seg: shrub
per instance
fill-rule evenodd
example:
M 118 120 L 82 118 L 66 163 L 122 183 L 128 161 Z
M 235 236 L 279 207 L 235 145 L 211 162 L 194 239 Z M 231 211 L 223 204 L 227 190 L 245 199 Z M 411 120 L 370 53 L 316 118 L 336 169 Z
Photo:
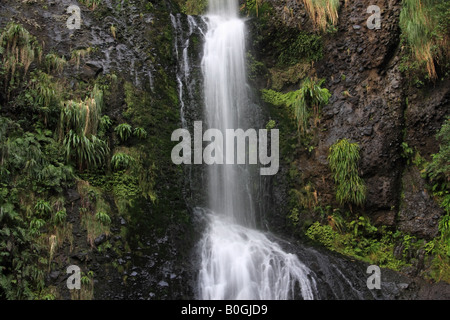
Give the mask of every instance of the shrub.
M 331 171 L 332 171 L 334 180 L 337 185 L 336 199 L 342 204 L 349 202 L 361 206 L 364 204 L 366 197 L 366 187 L 364 182 L 360 177 L 358 173 L 358 167 L 360 147 L 357 143 L 351 143 L 346 139 L 342 139 L 330 147 L 328 159 Z
M 321 31 L 325 31 L 330 23 L 333 26 L 337 24 L 338 20 L 338 12 L 340 4 L 339 0 L 303 0 L 306 8 L 315 26 L 319 28 Z
M 400 16 L 400 25 L 404 39 L 410 47 L 414 60 L 419 63 L 424 63 L 429 77 L 433 79 L 437 77 L 435 63 L 448 55 L 448 39 L 449 41 L 448 19 L 450 11 L 450 3 L 439 0 L 403 0 L 403 5 Z
M 5 93 L 7 93 L 7 97 L 9 100 L 10 92 L 19 83 L 27 73 L 32 63 L 36 61 L 41 61 L 42 57 L 42 49 L 35 37 L 30 34 L 24 27 L 11 21 L 0 34 L 0 53 L 2 56 L 2 66 L 0 70 L 4 75 L 4 83 Z

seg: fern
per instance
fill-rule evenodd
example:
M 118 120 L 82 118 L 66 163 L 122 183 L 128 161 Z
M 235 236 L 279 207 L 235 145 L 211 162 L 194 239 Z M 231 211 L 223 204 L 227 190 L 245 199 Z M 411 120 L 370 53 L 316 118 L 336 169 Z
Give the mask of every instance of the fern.
M 64 209 L 55 213 L 53 220 L 56 225 L 62 225 L 66 221 L 67 213 L 65 209 Z
M 119 170 L 125 170 L 131 167 L 136 162 L 134 158 L 124 153 L 118 153 L 114 154 L 111 159 L 111 164 L 114 170 L 118 171 Z
M 34 209 L 39 216 L 43 217 L 48 216 L 51 214 L 52 210 L 50 203 L 48 201 L 40 200 L 36 203 Z
M 122 142 L 125 142 L 131 136 L 132 132 L 132 128 L 129 124 L 125 123 L 124 123 L 117 126 L 114 131 L 119 137 Z
M 136 128 L 135 128 L 133 132 L 133 135 L 141 139 L 145 139 L 147 137 L 147 133 L 145 129 L 140 127 Z
M 101 212 L 97 212 L 95 216 L 97 220 L 98 221 L 103 225 L 107 226 L 108 225 L 111 223 L 111 219 L 107 213 L 100 211 Z

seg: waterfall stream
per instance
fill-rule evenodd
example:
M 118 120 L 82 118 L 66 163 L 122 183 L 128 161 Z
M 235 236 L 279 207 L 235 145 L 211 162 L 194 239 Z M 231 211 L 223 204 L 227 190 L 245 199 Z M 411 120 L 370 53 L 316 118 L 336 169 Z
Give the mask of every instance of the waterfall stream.
M 204 300 L 223 300 L 246 299 L 250 300 L 323 299 L 362 299 L 393 298 L 398 292 L 398 285 L 385 278 L 382 283 L 383 290 L 374 291 L 367 288 L 367 264 L 349 260 L 335 254 L 304 246 L 298 243 L 294 245 L 268 232 L 261 230 L 263 211 L 271 208 L 264 203 L 262 194 L 267 191 L 267 184 L 254 165 L 215 165 L 185 165 L 186 179 L 186 200 L 198 221 L 203 233 L 196 249 L 199 258 L 196 288 L 196 298 Z M 246 27 L 244 21 L 238 16 L 238 0 L 210 0 L 209 12 L 204 16 L 187 16 L 179 14 L 170 16 L 175 33 L 175 54 L 177 58 L 177 80 L 180 105 L 180 115 L 183 128 L 191 128 L 194 121 L 203 121 L 203 130 L 214 128 L 223 132 L 227 129 L 259 129 L 264 122 L 260 108 L 250 97 L 246 71 Z
M 314 299 L 315 284 L 310 271 L 295 255 L 284 252 L 279 245 L 271 241 L 261 232 L 256 230 L 256 216 L 253 189 L 251 183 L 253 170 L 247 165 L 224 165 L 217 164 L 209 166 L 207 173 L 207 196 L 210 212 L 208 216 L 208 225 L 201 243 L 201 269 L 199 275 L 199 299 L 289 299 L 294 297 L 298 288 L 303 299 Z M 205 114 L 208 127 L 218 129 L 223 133 L 227 129 L 248 129 L 252 123 L 249 118 L 258 114 L 250 104 L 247 90 L 245 56 L 245 25 L 243 20 L 238 17 L 238 2 L 234 0 L 210 0 L 207 22 L 208 30 L 205 37 L 204 52 L 202 66 L 204 84 Z

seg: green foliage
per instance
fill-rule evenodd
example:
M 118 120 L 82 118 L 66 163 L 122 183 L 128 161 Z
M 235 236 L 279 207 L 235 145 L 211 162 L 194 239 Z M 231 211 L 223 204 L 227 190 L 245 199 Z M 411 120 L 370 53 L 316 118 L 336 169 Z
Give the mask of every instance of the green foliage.
M 402 142 L 401 146 L 402 148 L 402 154 L 401 154 L 403 158 L 407 159 L 409 165 L 410 160 L 414 154 L 414 150 L 410 147 L 409 146 L 406 142 Z
M 3 74 L 4 78 L 2 83 L 8 98 L 8 100 L 12 91 L 19 86 L 19 84 L 25 77 L 32 63 L 36 61 L 40 62 L 42 57 L 42 49 L 35 37 L 30 34 L 24 27 L 19 24 L 10 21 L 0 34 L 0 53 L 2 56 L 2 64 L 0 68 L 0 74 Z
M 79 68 L 81 61 L 81 59 L 83 59 L 88 56 L 92 52 L 92 48 L 90 47 L 89 47 L 85 49 L 79 49 L 72 51 L 71 56 L 71 62 L 76 64 L 76 67 Z
M 408 262 L 403 259 L 399 260 L 394 255 L 394 250 L 400 241 L 405 244 L 409 241 L 407 235 L 395 234 L 385 229 L 379 230 L 371 225 L 370 221 L 364 217 L 360 217 L 356 220 L 350 221 L 346 221 L 337 215 L 328 220 L 329 224 L 323 226 L 320 222 L 316 222 L 310 226 L 306 232 L 307 237 L 316 242 L 320 243 L 329 249 L 340 253 L 381 267 L 385 267 L 400 271 L 404 267 L 408 266 Z M 407 246 L 403 246 L 403 257 L 405 257 L 408 250 Z M 337 220 L 339 220 L 340 227 L 337 226 Z M 377 230 L 382 232 L 377 234 Z
M 53 219 L 55 225 L 63 225 L 65 223 L 67 215 L 67 213 L 65 209 L 64 209 L 56 212 Z
M 276 124 L 275 120 L 272 120 L 272 119 L 268 121 L 266 125 L 266 129 L 269 130 L 274 129 L 276 125 Z
M 38 267 L 36 255 L 40 253 L 40 248 L 37 244 L 33 243 L 33 237 L 38 234 L 40 230 L 45 224 L 43 220 L 35 218 L 32 220 L 31 227 L 27 225 L 26 219 L 17 211 L 16 206 L 10 202 L 4 202 L 5 199 L 0 197 L 0 235 L 2 239 L 0 242 L 0 297 L 8 299 L 32 299 L 34 295 L 32 290 L 41 290 L 44 285 L 44 272 Z
M 200 15 L 205 13 L 208 6 L 208 0 L 186 0 L 184 5 L 182 5 L 182 12 L 188 15 Z
M 265 89 L 261 90 L 262 95 L 262 99 L 266 102 L 271 104 L 275 106 L 284 106 L 288 104 L 289 102 L 294 100 L 295 98 L 299 93 L 299 91 L 292 91 L 288 93 L 284 94 L 270 89 Z
M 448 183 L 450 180 L 450 161 L 449 163 L 450 155 L 450 118 L 446 120 L 438 134 L 436 136 L 437 139 L 441 141 L 440 150 L 437 154 L 433 155 L 433 158 L 431 162 L 427 167 L 428 176 L 433 182 L 437 182 Z
M 38 216 L 42 217 L 46 217 L 50 216 L 53 210 L 49 202 L 44 200 L 38 200 L 38 201 L 35 206 L 34 209 Z
M 71 130 L 66 135 L 63 142 L 64 147 L 66 154 L 67 159 L 75 159 L 79 166 L 79 169 L 82 170 L 84 166 L 93 167 L 99 166 L 103 164 L 109 151 L 109 147 L 107 145 L 103 140 L 99 139 L 95 136 L 88 137 L 84 135 L 78 135 L 75 131 Z
M 95 167 L 100 166 L 105 163 L 106 157 L 109 152 L 109 148 L 106 142 L 100 139 L 96 136 L 99 126 L 101 111 L 103 104 L 103 92 L 95 85 L 89 98 L 81 102 L 72 100 L 65 102 L 62 108 L 59 127 L 59 136 L 62 141 L 67 159 L 68 160 L 72 159 L 78 164 L 80 171 L 85 167 Z
M 450 159 L 450 119 L 447 119 L 438 133 L 436 137 L 440 142 L 440 151 L 436 154 L 432 155 L 432 161 L 424 165 L 425 169 L 423 171 L 425 172 L 424 176 L 428 178 L 431 184 L 431 191 L 433 195 L 442 208 L 449 214 L 450 212 L 450 163 L 448 159 Z
M 425 248 L 426 252 L 432 257 L 429 268 L 426 275 L 435 281 L 438 282 L 443 280 L 444 281 L 450 282 L 450 214 L 448 213 L 442 217 L 439 223 L 439 229 L 440 235 L 432 240 L 433 241 L 428 242 Z
M 336 239 L 338 234 L 328 225 L 321 225 L 317 220 L 314 224 L 309 227 L 306 233 L 306 236 L 312 240 L 319 242 L 329 249 L 333 249 L 334 248 Z
M 102 0 L 80 0 L 79 2 L 83 4 L 87 7 L 93 10 L 95 10 L 102 2 Z
M 241 11 L 245 11 L 248 17 L 249 16 L 263 17 L 268 15 L 271 14 L 272 8 L 270 2 L 263 0 L 245 0 L 243 5 L 241 7 Z
M 46 237 L 52 219 L 61 218 L 60 206 L 49 201 L 51 195 L 57 195 L 72 184 L 74 177 L 72 168 L 63 164 L 63 152 L 58 143 L 52 137 L 52 132 L 48 130 L 43 130 L 36 126 L 36 132 L 25 132 L 17 122 L 0 116 L 0 230 L 2 241 L 0 241 L 0 297 L 11 299 L 32 299 L 40 296 L 44 286 L 44 271 L 48 266 L 48 251 Z M 52 217 L 54 210 L 59 211 Z
M 67 62 L 64 57 L 60 57 L 54 53 L 50 53 L 45 56 L 45 62 L 46 68 L 48 73 L 54 72 L 61 73 L 66 65 L 68 63 Z
M 109 116 L 105 115 L 100 118 L 100 119 L 98 131 L 98 136 L 101 138 L 103 138 L 111 126 L 112 125 L 112 121 Z
M 437 78 L 436 68 L 435 64 L 443 61 L 448 55 L 448 44 L 449 36 L 448 21 L 450 14 L 450 5 L 447 1 L 437 0 L 403 0 L 403 5 L 400 17 L 400 26 L 402 30 L 402 35 L 411 50 L 412 58 L 412 63 L 418 63 L 419 65 L 415 67 L 420 69 L 423 64 L 429 77 L 433 79 Z
M 118 152 L 112 156 L 111 161 L 112 168 L 116 171 L 125 170 L 129 169 L 130 167 L 136 163 L 135 159 L 131 156 L 127 154 L 120 152 Z
M 350 228 L 353 229 L 353 235 L 356 237 L 363 232 L 360 230 L 363 230 L 364 234 L 369 234 L 369 235 L 374 233 L 378 230 L 377 229 L 376 227 L 372 226 L 369 219 L 363 216 L 359 216 L 357 220 L 351 221 L 349 224 Z
M 293 208 L 288 216 L 288 218 L 291 224 L 295 227 L 297 226 L 300 220 L 300 214 L 298 209 L 297 208 Z
M 283 94 L 272 90 L 262 90 L 262 98 L 263 100 L 276 106 L 280 106 L 284 105 L 290 108 L 297 122 L 298 131 L 303 134 L 307 132 L 309 125 L 310 114 L 313 113 L 316 124 L 319 120 L 320 108 L 327 104 L 331 95 L 327 88 L 321 88 L 325 80 L 321 80 L 306 78 L 303 82 L 299 90 Z
M 330 153 L 328 159 L 331 171 L 332 171 L 334 180 L 337 185 L 336 199 L 342 204 L 350 202 L 360 206 L 364 204 L 366 197 L 366 187 L 364 182 L 360 177 L 358 173 L 358 164 L 360 157 L 359 153 L 360 149 L 359 145 L 356 143 L 351 143 L 346 139 L 342 139 L 330 147 Z
M 123 124 L 119 124 L 114 130 L 122 142 L 125 142 L 132 134 L 132 128 L 129 124 L 125 123 L 121 123 Z
M 340 0 L 303 0 L 303 1 L 311 19 L 316 27 L 322 31 L 326 31 L 329 25 L 333 26 L 337 24 L 338 20 L 338 12 L 340 5 Z
M 133 134 L 135 136 L 140 139 L 145 139 L 147 137 L 147 133 L 145 129 L 140 127 L 138 127 L 134 129 Z
M 299 95 L 292 104 L 293 109 L 295 117 L 298 122 L 298 128 L 301 132 L 305 133 L 308 127 L 309 115 L 308 109 L 313 109 L 313 113 L 315 118 L 315 123 L 319 122 L 320 108 L 327 104 L 331 95 L 327 88 L 321 88 L 326 79 L 319 80 L 307 78 L 303 81 Z
M 106 225 L 110 225 L 111 223 L 111 219 L 107 213 L 105 212 L 99 211 L 101 212 L 97 212 L 95 216 L 98 222 L 99 221 L 101 224 Z
M 323 58 L 323 40 L 321 36 L 313 34 L 308 34 L 303 32 L 299 32 L 294 39 L 290 39 L 289 41 L 281 40 L 280 46 L 282 46 L 280 49 L 281 52 L 278 57 L 278 65 L 287 65 L 291 66 L 295 65 L 300 62 L 305 62 L 318 61 Z

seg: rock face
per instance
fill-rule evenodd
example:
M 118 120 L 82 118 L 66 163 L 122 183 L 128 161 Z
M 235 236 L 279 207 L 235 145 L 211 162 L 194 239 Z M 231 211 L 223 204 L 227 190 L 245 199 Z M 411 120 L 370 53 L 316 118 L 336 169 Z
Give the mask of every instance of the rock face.
M 408 169 L 406 161 L 401 155 L 401 143 L 405 141 L 427 158 L 438 150 L 434 137 L 449 110 L 450 87 L 448 82 L 442 83 L 426 92 L 407 88 L 398 67 L 400 56 L 398 19 L 401 0 L 377 2 L 382 10 L 381 30 L 368 30 L 366 23 L 369 0 L 349 1 L 341 8 L 337 33 L 326 38 L 323 58 L 314 67 L 318 77 L 327 79 L 326 86 L 332 94 L 330 104 L 322 109 L 321 130 L 317 137 L 317 146 L 313 152 L 291 155 L 300 159 L 295 163 L 304 181 L 310 181 L 315 186 L 318 197 L 328 203 L 335 204 L 334 188 L 327 161 L 329 147 L 339 139 L 346 138 L 361 144 L 361 175 L 368 187 L 366 211 L 377 224 L 396 226 L 402 230 L 426 238 L 435 237 L 442 211 L 424 191 L 424 182 L 416 170 Z M 65 11 L 74 1 L 48 1 L 48 6 L 38 2 L 5 0 L 0 2 L 0 28 L 12 19 L 22 24 L 45 45 L 47 51 L 52 50 L 69 60 L 73 50 L 93 48 L 94 54 L 77 66 L 68 66 L 64 75 L 70 82 L 88 82 L 100 76 L 114 72 L 136 87 L 150 93 L 148 110 L 141 112 L 144 118 L 158 107 L 165 111 L 159 117 L 151 120 L 150 135 L 164 139 L 162 146 L 170 145 L 170 128 L 180 126 L 177 74 L 177 55 L 174 43 L 179 46 L 178 58 L 182 57 L 183 32 L 195 23 L 201 27 L 201 20 L 188 20 L 171 1 L 147 1 L 148 9 L 142 10 L 142 1 L 127 1 L 128 6 L 119 10 L 108 0 L 99 8 L 92 10 L 82 6 L 82 29 L 68 30 L 64 24 L 69 16 Z M 95 299 L 183 299 L 195 297 L 196 259 L 192 254 L 197 234 L 191 229 L 197 224 L 188 207 L 198 202 L 200 183 L 194 181 L 197 171 L 188 168 L 187 180 L 173 167 L 165 166 L 158 171 L 157 190 L 160 200 L 156 205 L 143 201 L 138 204 L 131 221 L 119 215 L 113 218 L 110 235 L 101 235 L 94 240 L 94 245 L 107 247 L 103 252 L 87 244 L 86 233 L 79 219 L 80 195 L 75 189 L 66 190 L 66 203 L 72 207 L 68 211 L 68 220 L 73 223 L 74 247 L 65 245 L 55 256 L 61 267 L 48 273 L 47 284 L 59 288 L 62 298 L 70 298 L 65 286 L 67 263 L 79 264 L 96 273 Z M 301 0 L 270 0 L 278 19 L 282 20 L 285 26 L 294 30 L 311 30 L 312 25 Z M 268 219 L 268 228 L 285 225 L 288 192 L 285 179 L 291 169 L 285 165 L 280 170 L 277 186 L 268 186 L 267 195 L 271 207 L 276 208 Z M 198 57 L 202 39 L 200 29 L 192 35 L 191 72 L 188 78 L 193 87 L 182 86 L 185 96 L 193 92 L 192 101 L 200 105 L 198 80 L 200 72 Z M 449 288 L 422 288 L 420 294 L 407 279 L 392 274 L 406 284 L 396 286 L 400 293 L 389 298 L 408 297 L 407 291 L 414 297 L 434 298 Z M 114 92 L 107 109 L 111 118 L 120 118 L 126 107 L 122 92 Z M 185 115 L 188 123 L 201 118 L 197 109 Z M 310 257 L 317 256 L 311 248 L 308 258 L 313 266 L 321 263 Z M 183 211 L 184 225 L 174 216 Z M 322 274 L 323 286 L 327 287 L 326 274 Z M 155 153 L 163 153 L 161 149 L 151 149 Z M 357 265 L 363 274 L 365 265 Z M 351 262 L 337 258 L 344 265 Z M 171 21 L 171 12 L 178 23 Z M 125 238 L 134 238 L 129 244 Z M 309 67 L 301 70 L 307 74 Z
M 398 220 L 398 226 L 400 230 L 408 233 L 417 235 L 421 238 L 430 239 L 438 235 L 438 225 L 441 214 L 441 209 L 427 192 L 423 181 L 417 168 L 409 168 L 403 175 L 402 185 L 404 186 Z
M 423 188 L 425 182 L 415 173 L 416 183 L 412 184 L 412 172 L 404 170 L 408 165 L 402 155 L 402 142 L 406 142 L 428 160 L 430 155 L 439 151 L 435 135 L 448 115 L 450 90 L 447 80 L 423 90 L 408 87 L 408 79 L 404 79 L 399 67 L 401 56 L 399 18 L 402 1 L 386 0 L 377 3 L 381 10 L 381 29 L 369 29 L 367 8 L 373 3 L 369 1 L 347 1 L 341 4 L 336 32 L 329 36 L 325 36 L 324 58 L 313 64 L 318 77 L 327 79 L 325 86 L 332 94 L 329 104 L 323 108 L 317 147 L 311 156 L 299 155 L 298 168 L 304 181 L 311 181 L 315 187 L 319 198 L 335 205 L 335 192 L 327 161 L 328 151 L 331 145 L 344 137 L 361 145 L 360 175 L 365 181 L 368 188 L 365 211 L 377 225 L 397 226 L 416 235 L 430 237 L 437 234 L 436 220 L 444 213 L 428 195 L 422 194 L 416 188 Z M 279 20 L 287 26 L 301 30 L 313 30 L 305 10 L 302 1 L 273 1 L 272 4 Z M 288 201 L 281 196 L 277 207 Z M 293 14 L 286 15 L 285 7 L 289 8 Z M 417 223 L 422 220 L 430 223 Z

